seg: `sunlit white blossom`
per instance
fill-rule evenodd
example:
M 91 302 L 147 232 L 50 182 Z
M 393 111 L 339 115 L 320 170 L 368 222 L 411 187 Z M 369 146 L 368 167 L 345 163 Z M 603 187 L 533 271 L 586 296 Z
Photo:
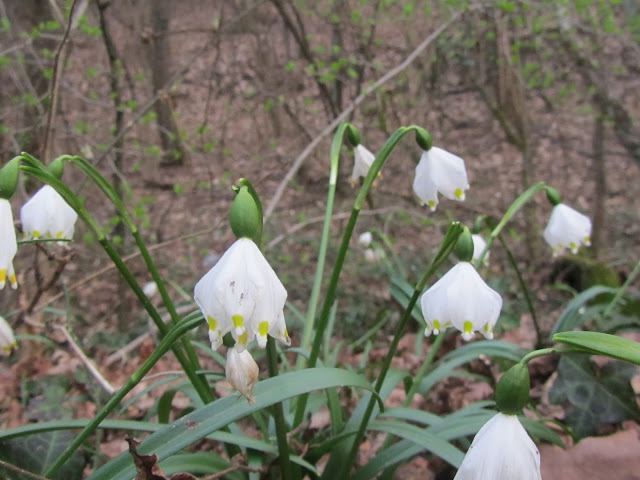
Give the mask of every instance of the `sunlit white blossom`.
M 428 205 L 434 212 L 438 204 L 438 192 L 449 199 L 463 201 L 465 197 L 465 192 L 469 187 L 465 166 L 463 159 L 437 147 L 433 147 L 424 152 L 415 170 L 415 176 L 413 184 L 413 190 L 423 204 Z
M 473 234 L 472 239 L 474 247 L 474 251 L 472 261 L 475 261 L 479 259 L 486 246 L 487 245 L 485 241 L 481 236 L 477 234 Z M 490 253 L 491 252 L 487 251 L 484 257 L 483 262 L 486 266 L 488 263 Z
M 477 433 L 456 475 L 454 480 L 541 480 L 540 463 L 540 455 L 536 446 L 520 423 L 516 415 L 506 415 L 499 413 L 487 422 Z
M 17 242 L 11 206 L 8 200 L 0 197 L 0 289 L 3 289 L 8 278 L 13 289 L 17 288 L 17 280 L 13 266 L 13 260 L 17 252 Z
M 75 227 L 75 223 L 77 219 L 77 214 L 54 188 L 46 184 L 36 192 L 23 206 L 20 211 L 20 217 L 24 234 L 26 238 L 72 239 L 74 234 Z
M 468 340 L 472 338 L 475 331 L 479 331 L 488 339 L 493 338 L 493 329 L 498 319 L 502 305 L 502 297 L 487 285 L 469 262 L 459 262 L 421 296 L 421 307 L 426 324 L 425 335 L 436 334 L 448 327 L 452 326 L 458 329 L 462 334 L 463 339 Z
M 553 208 L 551 216 L 544 232 L 544 240 L 551 246 L 554 256 L 556 256 L 563 252 L 565 248 L 569 248 L 575 255 L 581 245 L 589 246 L 592 227 L 591 221 L 589 217 L 564 204 L 560 203 Z
M 0 315 L 0 355 L 4 356 L 9 355 L 16 347 L 17 349 L 17 344 L 11 327 L 5 319 Z
M 209 325 L 209 337 L 214 351 L 222 344 L 223 336 L 230 331 L 236 342 L 236 348 L 243 350 L 254 337 L 261 348 L 265 348 L 268 334 L 289 346 L 290 340 L 285 323 L 283 310 L 287 295 L 285 288 L 254 242 L 247 238 L 241 238 L 230 247 L 215 265 L 195 286 L 194 297 Z
M 238 391 L 250 403 L 254 403 L 253 388 L 258 379 L 259 372 L 259 368 L 249 351 L 245 349 L 241 351 L 235 348 L 229 348 L 227 354 L 227 358 L 225 370 L 226 377 L 234 389 Z
M 365 147 L 359 143 L 354 149 L 354 164 L 350 180 L 351 184 L 354 186 L 359 177 L 364 177 L 368 174 L 369 170 L 375 159 L 375 155 Z

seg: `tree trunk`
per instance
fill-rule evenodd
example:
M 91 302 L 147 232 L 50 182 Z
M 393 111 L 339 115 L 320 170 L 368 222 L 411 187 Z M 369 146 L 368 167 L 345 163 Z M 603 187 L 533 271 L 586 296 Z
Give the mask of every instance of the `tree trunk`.
M 170 19 L 170 0 L 155 0 L 150 2 L 153 32 L 151 60 L 152 68 L 152 80 L 154 92 L 158 97 L 155 106 L 156 119 L 163 152 L 162 166 L 176 165 L 183 165 L 186 159 L 186 150 L 182 144 L 178 128 L 174 119 L 172 98 L 168 91 L 163 90 L 164 86 L 168 84 L 170 77 L 170 47 L 168 34 Z

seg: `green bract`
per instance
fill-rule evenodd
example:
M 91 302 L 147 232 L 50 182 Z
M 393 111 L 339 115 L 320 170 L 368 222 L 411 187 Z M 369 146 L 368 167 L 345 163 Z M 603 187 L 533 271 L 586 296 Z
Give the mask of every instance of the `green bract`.
M 514 415 L 520 413 L 527 402 L 529 398 L 530 388 L 530 381 L 528 368 L 526 364 L 522 363 L 517 363 L 506 372 L 500 379 L 496 387 L 495 398 L 497 406 L 500 412 L 507 415 Z
M 239 238 L 250 238 L 259 246 L 262 229 L 262 222 L 261 213 L 256 203 L 247 186 L 242 186 L 239 189 L 232 205 L 229 218 L 231 227 L 234 234 Z
M 19 157 L 15 157 L 0 169 L 0 198 L 7 199 L 11 198 L 15 191 L 18 179 L 19 165 Z

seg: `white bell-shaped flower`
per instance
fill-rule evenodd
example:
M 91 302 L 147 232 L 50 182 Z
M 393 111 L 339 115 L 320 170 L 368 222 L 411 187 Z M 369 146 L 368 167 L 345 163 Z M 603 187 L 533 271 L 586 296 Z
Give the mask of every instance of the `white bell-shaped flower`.
M 433 212 L 436 208 L 438 203 L 438 191 L 448 199 L 463 201 L 465 197 L 465 192 L 469 187 L 465 166 L 463 159 L 437 147 L 433 147 L 424 152 L 415 170 L 415 176 L 412 188 L 422 204 L 428 205 Z
M 17 344 L 11 327 L 5 319 L 0 315 L 0 355 L 4 356 L 9 355 L 16 347 L 17 349 Z
M 355 185 L 359 177 L 364 177 L 368 174 L 369 170 L 375 159 L 375 155 L 365 147 L 359 143 L 354 149 L 354 164 L 350 180 L 350 184 Z
M 502 305 L 502 297 L 487 285 L 469 262 L 459 262 L 421 296 L 421 306 L 423 315 L 426 322 L 425 335 L 436 334 L 448 327 L 452 326 L 458 329 L 462 334 L 463 339 L 468 341 L 472 338 L 475 331 L 479 331 L 488 339 L 493 338 L 493 329 L 498 319 Z
M 234 243 L 207 274 L 195 286 L 194 297 L 209 325 L 209 337 L 214 351 L 222 344 L 223 336 L 230 331 L 236 342 L 236 348 L 243 350 L 254 337 L 261 348 L 265 348 L 268 334 L 285 344 L 290 346 L 290 340 L 286 328 L 283 311 L 287 293 L 283 285 L 254 242 L 247 238 L 241 238 Z
M 551 216 L 544 232 L 544 240 L 551 246 L 554 256 L 556 256 L 563 252 L 565 248 L 569 248 L 575 255 L 581 245 L 589 246 L 592 227 L 592 223 L 589 217 L 564 204 L 560 203 L 553 208 Z
M 536 446 L 520 423 L 516 415 L 506 415 L 499 413 L 487 422 L 477 433 L 456 475 L 454 480 L 541 480 L 540 463 L 540 455 Z
M 472 256 L 472 261 L 475 261 L 479 259 L 487 244 L 483 237 L 477 234 L 472 234 L 472 239 L 474 247 L 473 258 Z M 488 263 L 490 253 L 488 250 L 483 259 L 483 264 L 487 265 Z
M 0 198 L 0 227 L 1 231 L 0 242 L 0 289 L 3 289 L 8 278 L 13 289 L 17 288 L 17 281 L 13 265 L 13 260 L 17 252 L 17 241 L 15 231 L 11 206 L 8 199 Z
M 46 184 L 36 192 L 24 205 L 20 211 L 20 217 L 24 234 L 26 238 L 31 238 L 72 239 L 74 234 L 76 219 L 77 221 L 77 214 L 54 188 Z
M 225 371 L 226 377 L 234 389 L 238 391 L 250 403 L 254 403 L 253 388 L 258 379 L 259 372 L 259 368 L 249 351 L 245 349 L 240 351 L 234 347 L 228 350 Z

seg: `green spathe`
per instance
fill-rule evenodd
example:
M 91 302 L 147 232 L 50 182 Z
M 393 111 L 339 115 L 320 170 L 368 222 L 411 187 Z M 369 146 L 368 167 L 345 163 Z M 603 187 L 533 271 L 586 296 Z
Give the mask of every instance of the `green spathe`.
M 260 246 L 262 229 L 262 218 L 261 211 L 247 185 L 242 185 L 239 189 L 232 205 L 230 213 L 230 223 L 233 233 L 239 238 L 250 238 L 258 245 Z
M 520 362 L 509 369 L 500 379 L 496 387 L 495 398 L 497 406 L 500 412 L 507 415 L 514 415 L 520 413 L 528 401 L 530 392 L 530 380 L 528 368 L 526 364 Z
M 15 157 L 0 169 L 0 198 L 9 200 L 13 195 L 17 186 L 20 157 Z

